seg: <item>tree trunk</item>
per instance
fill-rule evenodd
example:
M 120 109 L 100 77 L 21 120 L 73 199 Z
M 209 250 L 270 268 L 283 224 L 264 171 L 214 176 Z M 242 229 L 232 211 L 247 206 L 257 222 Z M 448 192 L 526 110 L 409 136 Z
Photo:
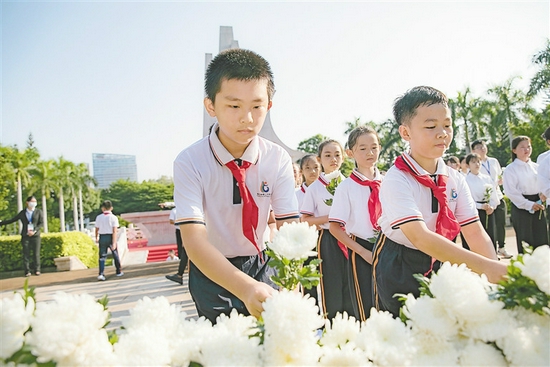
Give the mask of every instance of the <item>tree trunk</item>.
M 83 232 L 84 232 L 84 227 L 83 208 L 83 203 L 82 190 L 83 189 L 79 188 L 78 197 L 79 195 L 79 207 L 80 213 L 79 211 L 80 217 L 80 231 Z
M 73 196 L 73 213 L 74 229 L 75 231 L 79 231 L 80 225 L 79 226 L 78 211 L 78 206 L 77 197 L 73 191 L 72 198 Z
M 18 173 L 17 180 L 17 210 L 18 214 L 22 209 L 23 211 L 22 191 L 22 185 L 20 176 Z M 19 233 L 21 233 L 22 229 L 22 223 L 23 222 L 19 221 L 18 222 Z
M 43 190 L 42 195 L 42 208 L 44 220 L 44 233 L 48 233 L 47 211 L 47 202 L 46 197 L 45 190 Z
M 59 206 L 60 226 L 60 230 L 61 232 L 65 232 L 65 214 L 64 205 L 63 190 L 61 189 L 59 193 Z

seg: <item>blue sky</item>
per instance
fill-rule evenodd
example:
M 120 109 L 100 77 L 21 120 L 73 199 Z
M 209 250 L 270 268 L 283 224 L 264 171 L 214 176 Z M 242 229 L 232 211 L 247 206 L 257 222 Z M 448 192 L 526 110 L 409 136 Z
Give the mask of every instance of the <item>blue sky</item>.
M 271 117 L 275 131 L 287 146 L 295 148 L 300 141 L 318 133 L 343 141 L 344 122 L 357 118 L 379 122 L 391 117 L 392 100 L 415 85 L 431 85 L 453 97 L 468 86 L 479 97 L 489 88 L 517 75 L 516 87 L 525 89 L 535 70 L 531 62 L 532 54 L 543 48 L 550 29 L 549 1 L 494 2 L 300 2 L 210 2 L 158 1 L 48 2 L 2 1 L 1 116 L 0 144 L 24 146 L 30 131 L 43 159 L 63 157 L 77 163 L 91 163 L 92 153 L 136 154 L 139 180 L 158 178 L 163 175 L 172 176 L 172 162 L 179 151 L 202 137 L 204 53 L 218 53 L 219 26 L 231 26 L 240 46 L 258 52 L 270 62 L 275 75 L 276 92 Z

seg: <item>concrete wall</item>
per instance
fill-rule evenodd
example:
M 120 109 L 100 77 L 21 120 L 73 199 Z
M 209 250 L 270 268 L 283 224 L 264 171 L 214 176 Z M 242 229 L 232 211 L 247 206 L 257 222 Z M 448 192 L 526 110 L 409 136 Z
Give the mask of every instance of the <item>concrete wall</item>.
M 148 240 L 148 246 L 172 244 L 176 243 L 175 232 L 175 226 L 169 223 L 169 218 L 170 210 L 165 210 L 163 211 L 144 212 L 126 213 L 121 215 L 122 218 L 132 223 L 141 229 L 143 234 Z

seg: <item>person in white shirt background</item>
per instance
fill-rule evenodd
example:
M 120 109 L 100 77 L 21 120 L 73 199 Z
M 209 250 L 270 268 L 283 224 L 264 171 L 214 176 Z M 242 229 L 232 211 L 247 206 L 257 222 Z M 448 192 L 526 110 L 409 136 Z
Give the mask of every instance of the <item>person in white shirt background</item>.
M 466 181 L 470 189 L 471 194 L 476 204 L 481 224 L 491 239 L 495 247 L 495 251 L 497 251 L 495 233 L 495 210 L 499 204 L 500 201 L 497 195 L 497 188 L 495 183 L 490 176 L 481 172 L 481 156 L 475 153 L 472 153 L 466 156 L 466 161 L 469 167 L 470 172 L 466 175 Z
M 530 157 L 532 152 L 531 139 L 526 136 L 518 136 L 512 140 L 512 163 L 507 166 L 503 173 L 504 189 L 506 195 L 512 203 L 511 218 L 517 241 L 518 253 L 524 253 L 522 241 L 535 248 L 548 243 L 548 230 L 546 220 L 546 213 L 541 202 L 546 201 L 546 197 L 543 193 L 539 193 L 538 181 L 537 176 L 538 165 L 531 161 Z
M 489 175 L 495 184 L 496 193 L 499 200 L 498 207 L 494 208 L 495 234 L 495 239 L 497 246 L 497 255 L 501 258 L 508 259 L 513 256 L 505 250 L 506 228 L 506 223 L 507 205 L 500 187 L 502 184 L 502 178 L 503 172 L 500 163 L 496 158 L 490 157 L 487 154 L 488 150 L 485 141 L 481 140 L 475 140 L 471 145 L 472 152 L 478 154 L 482 160 L 480 160 L 481 166 L 480 171 L 484 174 Z
M 550 197 L 550 127 L 548 127 L 542 135 L 541 137 L 545 140 L 546 144 L 549 149 L 545 152 L 541 153 L 537 158 L 537 164 L 539 164 L 538 171 L 538 177 L 539 191 L 546 196 L 546 208 L 548 209 L 550 205 L 550 200 L 547 199 Z M 548 237 L 548 242 L 550 245 L 550 217 L 547 210 L 547 224 L 549 239 Z

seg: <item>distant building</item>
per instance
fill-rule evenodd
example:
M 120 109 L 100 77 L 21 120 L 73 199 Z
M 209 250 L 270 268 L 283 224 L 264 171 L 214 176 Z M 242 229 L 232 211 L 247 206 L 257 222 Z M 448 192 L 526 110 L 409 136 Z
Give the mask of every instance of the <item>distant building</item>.
M 270 112 L 268 112 L 263 126 L 259 134 L 260 136 L 277 144 L 284 148 L 289 154 L 294 162 L 298 161 L 302 157 L 307 153 L 293 149 L 284 144 L 275 132 L 271 121 Z M 239 48 L 239 42 L 233 38 L 233 30 L 231 26 L 220 26 L 219 53 L 227 49 Z M 203 108 L 203 136 L 209 135 L 210 126 L 217 120 L 213 117 L 211 117 Z M 205 53 L 205 70 L 213 58 L 212 53 Z
M 121 179 L 136 182 L 137 180 L 137 172 L 136 157 L 133 155 L 107 154 L 97 153 L 93 153 L 93 175 L 98 184 L 98 188 L 103 189 L 108 188 L 111 183 Z

